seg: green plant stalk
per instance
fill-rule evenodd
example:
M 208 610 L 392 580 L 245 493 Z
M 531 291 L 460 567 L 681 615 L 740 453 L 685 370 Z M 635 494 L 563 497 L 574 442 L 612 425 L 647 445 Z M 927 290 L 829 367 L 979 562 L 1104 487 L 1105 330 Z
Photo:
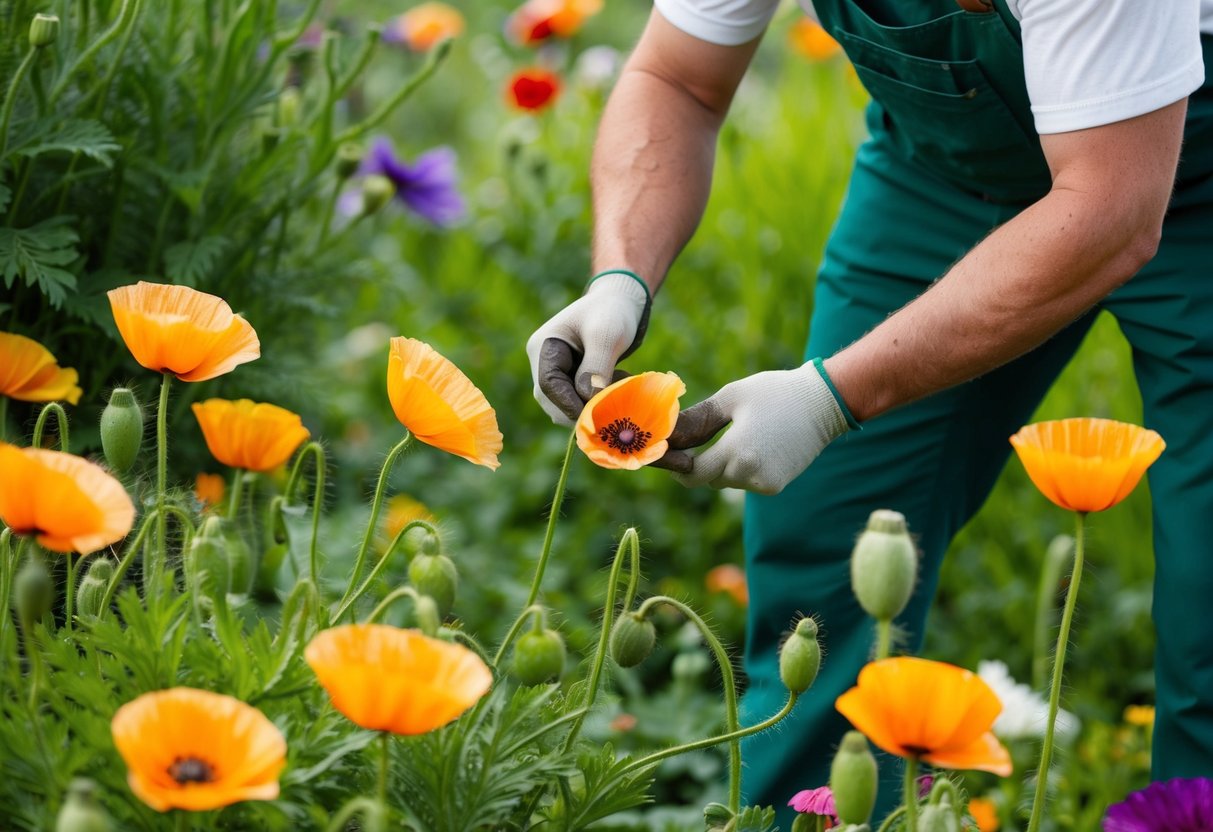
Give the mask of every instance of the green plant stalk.
M 877 628 L 877 639 L 876 650 L 874 660 L 878 661 L 889 657 L 891 652 L 891 640 L 892 622 L 889 620 L 877 620 L 876 624 Z
M 233 474 L 233 478 L 230 489 L 226 514 L 229 520 L 235 521 L 237 517 L 240 501 L 244 483 L 244 471 L 241 469 L 234 469 Z
M 72 632 L 73 624 L 73 615 L 74 611 L 73 607 L 75 586 L 75 577 L 76 561 L 73 557 L 74 553 L 70 552 L 65 554 L 66 560 L 66 586 L 65 609 L 65 628 L 69 636 Z
M 351 126 L 342 131 L 331 144 L 325 157 L 331 156 L 332 148 L 346 142 L 356 140 L 377 127 L 406 99 L 432 75 L 450 52 L 451 40 L 447 39 L 431 49 L 423 66 L 401 86 L 394 95 L 360 123 Z M 327 166 L 328 158 L 324 158 L 320 168 Z
M 311 440 L 296 457 L 285 491 L 288 502 L 292 499 L 297 481 L 301 473 L 302 461 L 309 456 L 313 459 L 316 478 L 311 499 L 312 522 L 311 537 L 309 549 L 309 567 L 311 580 L 318 588 L 318 536 L 321 506 L 325 490 L 325 471 L 327 463 L 325 451 L 320 443 Z
M 355 815 L 361 812 L 368 813 L 376 810 L 376 805 L 374 801 L 364 796 L 360 796 L 349 801 L 342 808 L 331 820 L 325 832 L 344 832 Z
M 154 553 L 152 563 L 145 565 L 145 594 L 159 593 L 159 581 L 162 568 L 167 561 L 167 519 L 166 515 L 167 467 L 167 411 L 172 375 L 166 371 L 163 375 L 157 413 L 157 477 L 156 508 L 156 532 Z
M 555 528 L 564 496 L 576 437 L 575 428 L 570 434 L 553 498 L 542 548 L 530 589 L 524 607 L 532 606 L 538 597 L 554 539 Z
M 393 603 L 403 597 L 409 597 L 415 605 L 419 600 L 420 596 L 414 588 L 410 586 L 404 586 L 396 589 L 389 593 L 371 612 L 363 622 L 365 624 L 374 624 L 386 612 Z
M 693 622 L 712 651 L 721 673 L 724 690 L 726 717 L 726 734 L 736 733 L 740 727 L 735 677 L 731 661 L 719 639 L 703 619 L 689 606 L 669 596 L 654 596 L 648 599 L 637 609 L 637 615 L 642 618 L 646 617 L 652 609 L 661 604 L 673 607 Z M 741 756 L 739 740 L 731 740 L 729 750 L 729 784 L 728 807 L 734 815 L 740 810 L 741 794 Z
M 190 827 L 189 818 L 189 812 L 183 809 L 179 809 L 175 811 L 174 827 L 177 832 L 188 832 Z
M 59 434 L 59 447 L 62 452 L 68 452 L 69 444 L 69 426 L 67 416 L 63 407 L 55 401 L 45 405 L 40 412 L 35 424 L 33 435 L 32 447 L 41 448 L 43 435 L 48 418 L 51 413 L 55 413 Z
M 98 117 L 103 114 L 105 106 L 114 77 L 121 67 L 123 59 L 128 48 L 142 5 L 142 0 L 132 0 L 130 14 L 126 17 L 121 34 L 121 40 L 115 54 L 111 56 L 107 62 L 109 66 L 101 85 L 95 113 Z
M 1075 512 L 1076 524 L 1074 565 L 1064 607 L 1062 619 L 1057 641 L 1049 700 L 1049 711 L 1038 770 L 1033 805 L 1027 832 L 1037 832 L 1040 826 L 1046 797 L 1048 776 L 1054 742 L 1055 726 L 1059 705 L 1069 634 L 1075 610 L 1084 561 L 1085 512 Z
M 11 118 L 19 88 L 37 54 L 37 48 L 31 46 L 11 79 L 0 113 L 0 162 L 4 159 L 7 149 L 8 134 Z
M 1052 551 L 1047 554 L 1039 583 L 1037 599 L 1032 670 L 1032 685 L 1034 690 L 1040 690 L 1045 684 L 1048 672 L 1048 652 L 1049 632 L 1054 613 L 1056 588 L 1060 579 L 1062 569 L 1069 560 L 1069 546 L 1062 556 L 1052 557 Z
M 878 829 L 878 832 L 890 832 L 895 828 L 894 821 L 904 816 L 907 810 L 905 806 L 901 806 L 889 814 Z
M 337 624 L 344 615 L 353 605 L 368 589 L 385 567 L 390 558 L 404 538 L 406 534 L 414 528 L 424 528 L 437 536 L 437 529 L 427 521 L 418 519 L 409 522 L 396 535 L 374 568 L 356 592 L 350 597 L 342 601 L 332 620 L 333 625 Z
M 325 244 L 329 237 L 336 206 L 340 196 L 345 180 L 338 178 L 334 184 L 331 194 L 325 205 L 320 227 L 320 231 L 313 254 L 315 256 L 325 249 Z
M 133 5 L 140 0 L 123 0 L 117 17 L 113 24 L 94 41 L 62 74 L 59 80 L 53 88 L 49 97 L 49 105 L 53 106 L 68 84 L 75 72 L 87 63 L 105 46 L 120 34 L 128 21 Z
M 143 545 L 149 529 L 162 513 L 159 509 L 152 509 L 145 517 L 133 541 L 128 545 L 125 553 L 119 561 L 114 574 L 107 588 L 100 605 L 99 616 L 104 616 L 108 610 L 113 597 L 123 577 Z
M 506 652 L 515 639 L 529 617 L 535 614 L 543 614 L 542 606 L 533 604 L 524 608 L 512 624 L 494 657 L 492 663 L 495 668 L 499 666 Z
M 905 759 L 904 799 L 905 811 L 905 832 L 917 832 L 917 813 L 918 805 L 917 782 L 918 758 L 912 756 Z
M 387 806 L 387 792 L 389 761 L 389 732 L 383 731 L 380 735 L 380 742 L 381 750 L 378 781 L 378 796 L 382 805 Z
M 10 622 L 9 609 L 9 600 L 11 593 L 11 583 L 17 561 L 13 556 L 12 543 L 12 528 L 5 527 L 0 533 L 0 645 L 4 644 L 4 633 Z M 0 404 L 5 400 L 0 397 Z

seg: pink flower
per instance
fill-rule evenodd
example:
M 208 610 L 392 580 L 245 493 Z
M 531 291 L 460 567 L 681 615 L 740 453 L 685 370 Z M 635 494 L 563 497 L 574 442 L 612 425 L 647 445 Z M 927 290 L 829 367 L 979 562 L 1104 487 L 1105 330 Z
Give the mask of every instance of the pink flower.
M 828 786 L 824 786 L 814 789 L 801 791 L 792 797 L 788 804 L 798 812 L 826 817 L 835 822 L 838 821 L 833 794 Z

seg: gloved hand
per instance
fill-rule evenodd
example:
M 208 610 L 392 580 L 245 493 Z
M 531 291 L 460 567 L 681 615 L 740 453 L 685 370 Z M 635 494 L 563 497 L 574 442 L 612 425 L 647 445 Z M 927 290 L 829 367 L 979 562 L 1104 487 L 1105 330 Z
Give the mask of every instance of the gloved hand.
M 640 346 L 647 325 L 651 303 L 648 291 L 639 278 L 623 273 L 606 273 L 591 281 L 584 295 L 551 318 L 530 336 L 526 346 L 534 383 L 534 396 L 546 413 L 558 424 L 573 425 L 584 405 L 597 391 L 623 375 L 615 372 L 615 364 Z
M 687 486 L 735 487 L 764 494 L 776 494 L 801 473 L 832 440 L 858 426 L 834 391 L 819 358 L 793 370 L 761 372 L 726 385 L 708 399 L 682 412 L 669 442 L 672 449 L 685 449 L 702 445 L 729 423 L 730 428 L 715 444 L 701 453 L 690 453 L 690 473 L 674 473 L 675 479 Z M 687 467 L 678 460 L 681 450 L 669 451 L 661 463 L 675 471 Z

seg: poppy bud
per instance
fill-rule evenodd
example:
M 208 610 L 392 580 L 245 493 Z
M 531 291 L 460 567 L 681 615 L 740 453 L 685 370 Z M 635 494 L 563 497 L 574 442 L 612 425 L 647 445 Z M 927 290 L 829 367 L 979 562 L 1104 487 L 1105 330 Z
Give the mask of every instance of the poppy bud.
M 653 623 L 634 612 L 623 613 L 614 626 L 610 638 L 610 649 L 612 657 L 622 667 L 629 668 L 640 664 L 652 653 L 656 642 L 656 631 Z
M 558 632 L 545 628 L 531 630 L 519 638 L 515 645 L 511 670 L 513 675 L 524 685 L 531 686 L 559 680 L 563 672 L 566 656 L 565 644 Z
M 143 411 L 129 388 L 120 388 L 113 389 L 108 403 L 101 416 L 100 432 L 103 451 L 108 464 L 120 474 L 129 470 L 137 458 L 143 438 Z
M 395 186 L 391 180 L 381 175 L 370 175 L 363 179 L 361 189 L 362 203 L 361 216 L 368 216 L 374 214 L 386 205 L 395 196 Z
M 444 618 L 450 613 L 455 600 L 458 583 L 458 571 L 453 561 L 445 555 L 418 554 L 411 562 L 408 569 L 409 581 L 418 592 L 431 597 L 437 606 L 438 618 Z
M 298 88 L 293 86 L 287 86 L 279 95 L 277 102 L 276 124 L 280 127 L 289 128 L 298 124 L 300 116 L 301 98 Z
M 711 831 L 718 830 L 722 830 L 733 818 L 733 814 L 731 810 L 723 804 L 717 803 L 709 803 L 704 810 L 704 817 L 706 828 Z
M 433 598 L 425 595 L 421 595 L 414 600 L 414 617 L 419 629 L 427 636 L 434 637 L 440 628 L 441 620 L 437 606 Z
M 361 165 L 364 153 L 362 146 L 354 142 L 345 142 L 337 150 L 335 167 L 337 176 L 342 180 L 347 179 L 355 174 Z
M 13 602 L 23 628 L 28 628 L 45 617 L 50 610 L 54 599 L 54 585 L 42 557 L 32 556 L 27 558 L 13 580 Z
M 113 577 L 115 570 L 113 562 L 107 558 L 98 558 L 91 563 L 77 590 L 76 601 L 76 607 L 77 615 L 81 617 L 97 617 L 103 613 L 102 602 L 109 584 Z
M 903 611 L 912 594 L 917 576 L 917 557 L 914 544 L 907 530 L 904 515 L 888 510 L 875 510 L 870 516 L 866 528 L 856 542 L 851 561 L 851 573 L 853 590 L 864 610 L 878 621 L 891 621 Z
M 213 515 L 206 519 L 200 529 L 191 540 L 185 555 L 185 565 L 187 581 L 196 601 L 206 598 L 223 604 L 231 587 L 231 564 L 223 531 L 224 519 Z
M 782 646 L 779 657 L 780 679 L 791 693 L 798 695 L 803 693 L 813 684 L 819 671 L 821 659 L 820 647 L 817 640 L 818 628 L 815 621 L 810 618 L 803 618 L 797 625 L 795 630 Z
M 57 15 L 36 14 L 31 22 L 29 32 L 29 44 L 35 48 L 43 48 L 52 44 L 58 39 L 60 21 Z
M 55 832 L 108 832 L 113 828 L 109 816 L 97 801 L 95 795 L 96 787 L 93 781 L 83 778 L 76 778 L 71 781 L 65 801 L 56 819 Z
M 960 832 L 961 827 L 949 795 L 944 793 L 937 804 L 932 804 L 925 807 L 919 817 L 918 822 L 918 832 Z
M 832 763 L 829 784 L 835 803 L 838 819 L 845 824 L 861 824 L 867 822 L 874 808 L 877 794 L 878 774 L 877 763 L 863 734 L 857 731 L 849 731 L 844 737 Z

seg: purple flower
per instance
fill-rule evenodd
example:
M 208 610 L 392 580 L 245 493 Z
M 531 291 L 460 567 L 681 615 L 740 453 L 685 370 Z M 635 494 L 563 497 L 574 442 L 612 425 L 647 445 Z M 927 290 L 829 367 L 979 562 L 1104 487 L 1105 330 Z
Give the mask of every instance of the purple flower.
M 1176 779 L 1154 783 L 1145 789 L 1130 794 L 1124 801 L 1109 808 L 1103 822 L 1104 832 L 1202 832 L 1213 829 L 1213 780 L 1202 778 Z
M 801 791 L 792 797 L 788 804 L 799 813 L 818 815 L 827 817 L 836 822 L 838 821 L 833 794 L 828 786 L 824 786 L 814 789 Z
M 397 157 L 390 141 L 380 136 L 373 143 L 362 163 L 359 172 L 364 175 L 383 175 L 392 181 L 396 188 L 396 196 L 415 212 L 436 225 L 447 226 L 459 221 L 465 214 L 465 204 L 456 187 L 456 156 L 452 148 L 442 146 L 420 155 L 411 166 Z

